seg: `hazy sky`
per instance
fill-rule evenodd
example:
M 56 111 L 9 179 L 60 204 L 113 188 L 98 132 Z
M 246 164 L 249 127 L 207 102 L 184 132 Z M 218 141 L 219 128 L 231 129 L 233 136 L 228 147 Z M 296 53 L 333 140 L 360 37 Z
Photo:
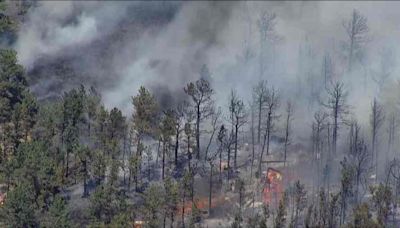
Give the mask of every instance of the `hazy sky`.
M 346 39 L 342 21 L 349 19 L 354 8 L 367 17 L 370 30 L 369 35 L 369 42 L 365 44 L 366 55 L 365 62 L 359 65 L 351 75 L 345 75 L 339 69 L 336 78 L 345 81 L 349 92 L 349 102 L 358 105 L 354 107 L 355 113 L 364 113 L 370 106 L 371 99 L 377 95 L 378 90 L 372 80 L 373 74 L 379 70 L 382 50 L 390 49 L 396 57 L 400 35 L 400 2 L 360 2 L 341 1 L 303 2 L 299 1 L 281 2 L 240 2 L 236 1 L 206 2 L 129 2 L 125 1 L 109 2 L 81 2 L 39 1 L 36 7 L 31 8 L 20 30 L 15 45 L 20 61 L 29 71 L 34 90 L 40 97 L 59 96 L 61 90 L 66 90 L 82 83 L 95 86 L 101 91 L 105 104 L 109 107 L 116 106 L 129 114 L 132 110 L 130 97 L 136 93 L 140 85 L 145 85 L 161 97 L 169 97 L 173 100 L 179 100 L 186 82 L 199 78 L 198 72 L 201 66 L 206 63 L 212 73 L 212 83 L 216 90 L 217 104 L 225 106 L 228 92 L 234 87 L 245 100 L 250 100 L 252 86 L 260 79 L 258 58 L 260 45 L 257 21 L 263 11 L 277 14 L 276 32 L 283 40 L 274 47 L 274 71 L 263 76 L 270 84 L 280 89 L 284 99 L 298 99 L 301 106 L 306 106 L 305 98 L 299 98 L 295 92 L 300 82 L 306 85 L 305 90 L 309 90 L 307 74 L 299 74 L 299 47 L 308 46 L 315 55 L 307 61 L 314 74 L 319 74 L 324 53 L 328 53 L 339 60 L 343 54 L 342 43 Z M 246 44 L 252 50 L 253 58 L 248 64 L 244 64 L 242 58 Z M 397 79 L 397 64 L 392 69 L 391 78 Z M 309 109 L 301 107 L 299 113 L 305 112 Z M 361 119 L 367 121 L 368 115 L 361 115 Z M 335 59 L 335 64 L 340 67 L 341 61 Z

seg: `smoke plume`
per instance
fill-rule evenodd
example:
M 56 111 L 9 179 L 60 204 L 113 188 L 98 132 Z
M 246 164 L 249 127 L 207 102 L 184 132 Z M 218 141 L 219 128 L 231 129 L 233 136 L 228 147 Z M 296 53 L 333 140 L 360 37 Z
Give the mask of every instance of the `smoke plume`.
M 199 78 L 200 66 L 207 65 L 211 73 L 212 84 L 216 92 L 217 104 L 226 108 L 228 94 L 233 87 L 245 101 L 250 101 L 252 87 L 261 79 L 267 80 L 269 84 L 279 89 L 283 103 L 289 99 L 296 103 L 296 118 L 311 120 L 310 111 L 318 110 L 319 100 L 325 99 L 322 77 L 322 64 L 324 56 L 328 54 L 334 61 L 333 79 L 343 81 L 348 92 L 348 101 L 360 122 L 368 123 L 371 102 L 374 97 L 380 97 L 388 103 L 387 99 L 396 99 L 390 96 L 382 96 L 376 78 L 381 69 L 384 50 L 390 50 L 391 55 L 390 75 L 383 84 L 390 84 L 397 79 L 398 67 L 396 56 L 398 52 L 396 42 L 400 35 L 398 24 L 400 3 L 396 2 L 239 2 L 169 2 L 82 2 L 78 1 L 62 2 L 43 1 L 30 8 L 21 26 L 15 46 L 21 63 L 26 67 L 33 90 L 41 99 L 49 99 L 59 96 L 64 91 L 81 84 L 97 87 L 101 92 L 106 106 L 119 108 L 128 113 L 132 112 L 131 99 L 141 85 L 148 87 L 168 106 L 182 99 L 185 83 Z M 343 22 L 349 19 L 354 8 L 367 18 L 369 28 L 368 41 L 364 46 L 365 54 L 351 74 L 342 70 L 346 61 L 337 61 L 346 58 L 343 43 L 346 39 Z M 268 70 L 261 77 L 259 63 L 260 36 L 257 21 L 265 11 L 277 14 L 275 34 L 281 38 L 272 46 Z M 311 121 L 300 121 L 299 128 L 309 127 Z

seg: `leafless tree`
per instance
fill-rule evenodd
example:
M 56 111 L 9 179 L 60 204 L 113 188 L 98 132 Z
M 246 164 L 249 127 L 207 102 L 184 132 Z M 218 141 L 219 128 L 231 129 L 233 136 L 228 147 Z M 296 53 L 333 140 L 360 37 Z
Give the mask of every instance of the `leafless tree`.
M 226 144 L 226 136 L 227 130 L 224 125 L 221 125 L 221 126 L 218 133 L 217 139 L 219 143 L 219 149 L 218 147 L 219 157 L 219 177 L 221 181 L 222 179 L 222 171 L 223 167 L 222 166 L 223 152 L 225 148 Z
M 183 123 L 185 117 L 186 109 L 188 105 L 186 102 L 184 102 L 179 104 L 178 104 L 177 108 L 174 110 L 175 126 L 175 144 L 174 149 L 175 159 L 175 166 L 179 165 L 178 164 L 178 160 L 179 142 L 181 134 L 181 133 L 184 129 L 183 127 L 184 123 L 184 121 Z
M 208 117 L 212 113 L 213 107 L 213 103 L 212 96 L 214 92 L 210 84 L 206 79 L 210 77 L 209 71 L 206 65 L 203 65 L 200 74 L 201 78 L 195 82 L 190 82 L 183 90 L 191 97 L 195 111 L 196 115 L 196 128 L 195 132 L 196 142 L 196 156 L 198 160 L 200 157 L 200 126 L 202 121 Z
M 327 128 L 328 122 L 327 123 L 328 114 L 325 114 L 327 113 L 321 111 L 317 111 L 314 115 L 314 122 L 312 127 L 313 131 L 312 137 L 313 145 L 313 157 L 312 161 L 314 164 L 314 160 L 316 160 L 317 166 L 317 172 L 315 172 L 317 175 L 317 186 L 319 189 L 320 185 L 320 176 L 322 164 L 323 159 L 322 158 L 324 139 L 325 137 L 324 132 Z
M 258 173 L 261 174 L 261 166 L 265 149 L 265 145 L 266 147 L 266 152 L 268 156 L 269 154 L 270 140 L 271 134 L 275 129 L 275 120 L 279 118 L 279 116 L 276 112 L 279 107 L 279 98 L 278 91 L 274 88 L 273 87 L 267 91 L 267 97 L 266 101 L 267 115 L 265 132 L 263 138 L 263 143 L 259 162 Z
M 350 123 L 350 129 L 349 142 L 350 140 L 349 149 L 349 161 L 352 165 L 354 169 L 355 188 L 354 192 L 354 196 L 356 200 L 356 203 L 359 203 L 360 197 L 359 198 L 360 185 L 366 185 L 367 177 L 371 169 L 370 161 L 371 155 L 368 150 L 365 142 L 360 132 L 360 126 L 355 120 Z
M 252 150 L 251 165 L 250 169 L 251 169 L 250 175 L 250 179 L 252 179 L 253 175 L 253 169 L 255 157 L 255 133 L 254 124 L 255 114 L 254 116 L 255 108 L 255 102 L 253 101 L 254 102 L 250 102 L 249 107 L 250 105 L 251 119 L 251 123 L 250 128 L 251 136 Z
M 321 90 L 322 92 L 321 88 L 324 82 L 320 76 L 320 74 L 315 66 L 315 59 L 317 58 L 317 54 L 315 49 L 309 39 L 306 36 L 305 39 L 301 44 L 299 48 L 299 64 L 300 64 L 298 73 L 304 83 L 305 88 L 301 88 L 303 90 L 298 92 L 304 93 L 307 96 L 310 107 L 314 106 L 315 102 L 317 102 L 320 96 Z
M 209 184 L 209 195 L 208 204 L 209 208 L 208 209 L 210 214 L 211 209 L 212 201 L 213 174 L 213 171 L 215 163 L 215 159 L 216 159 L 219 153 L 219 151 L 217 150 L 213 153 L 207 153 L 206 156 L 206 160 L 208 163 L 210 167 Z M 213 138 L 215 132 L 218 128 L 217 126 L 217 122 L 221 113 L 220 110 L 214 114 L 213 117 L 213 130 L 211 138 L 210 136 L 210 141 L 207 148 L 209 148 L 209 144 L 210 145 Z
M 186 152 L 188 160 L 188 166 L 189 172 L 191 169 L 192 151 L 193 146 L 192 144 L 193 130 L 192 123 L 195 117 L 194 118 L 194 114 L 193 110 L 189 109 L 187 109 L 185 113 L 185 121 L 184 130 L 186 141 Z
M 244 3 L 240 5 L 243 7 L 241 16 L 242 19 L 246 25 L 247 29 L 247 31 L 244 35 L 243 46 L 242 52 L 238 57 L 239 61 L 244 63 L 245 65 L 249 63 L 252 59 L 254 56 L 254 52 L 252 46 L 253 26 L 253 20 L 252 20 L 248 2 L 242 2 Z
M 226 138 L 225 147 L 227 151 L 227 163 L 228 175 L 228 179 L 230 178 L 231 170 L 231 160 L 232 154 L 231 156 L 232 148 L 233 144 L 234 146 L 235 140 L 234 133 L 234 129 L 232 128 L 229 135 Z
M 163 114 L 160 125 L 160 134 L 162 145 L 162 178 L 164 181 L 165 175 L 165 170 L 166 156 L 168 156 L 170 152 L 171 137 L 174 135 L 174 129 L 175 125 L 174 112 L 171 110 L 167 110 L 163 112 Z
M 385 186 L 388 186 L 392 185 L 393 192 L 394 196 L 394 199 L 397 199 L 400 191 L 400 163 L 398 159 L 395 158 L 388 163 L 388 167 L 386 175 Z M 398 202 L 397 200 L 393 200 L 393 211 L 397 211 L 398 207 Z M 395 221 L 396 213 L 392 213 L 393 215 L 393 221 Z
M 257 142 L 259 145 L 261 138 L 261 128 L 263 119 L 262 117 L 262 113 L 265 107 L 267 96 L 267 91 L 268 91 L 267 87 L 267 83 L 264 79 L 258 82 L 258 83 L 253 89 L 253 100 L 255 105 L 257 109 L 257 116 L 258 120 L 257 129 Z
M 395 141 L 398 124 L 398 121 L 395 114 L 393 112 L 389 115 L 388 122 L 388 130 L 387 128 L 388 134 L 388 149 L 387 154 L 393 153 L 392 152 L 393 146 Z
M 207 161 L 208 157 L 208 153 L 212 142 L 214 138 L 215 134 L 218 129 L 218 124 L 221 114 L 221 108 L 218 108 L 216 112 L 214 112 L 211 116 L 211 127 L 210 136 L 206 149 L 205 154 L 205 158 Z
M 238 133 L 240 129 L 246 122 L 246 116 L 247 118 L 244 102 L 240 99 L 238 97 L 235 91 L 233 90 L 232 89 L 231 94 L 229 100 L 229 104 L 230 118 L 233 129 L 234 135 L 234 165 L 234 169 L 238 168 L 237 167 L 237 161 L 238 141 Z
M 333 121 L 332 132 L 332 151 L 335 156 L 336 154 L 337 142 L 339 129 L 344 120 L 345 115 L 348 113 L 349 106 L 346 103 L 347 93 L 344 88 L 344 84 L 339 82 L 334 83 L 327 91 L 328 95 L 328 99 L 326 103 L 321 104 L 328 109 L 329 109 L 331 117 Z
M 384 118 L 383 107 L 378 103 L 376 99 L 374 99 L 371 109 L 370 121 L 371 131 L 371 142 L 373 159 L 372 160 L 374 163 L 376 178 L 377 180 L 378 178 L 378 162 L 377 149 L 376 151 L 378 140 L 379 132 L 384 120 Z
M 349 52 L 348 55 L 348 70 L 350 71 L 352 70 L 352 66 L 354 62 L 355 56 L 360 55 L 361 53 L 363 44 L 367 41 L 367 37 L 369 30 L 367 23 L 367 18 L 359 13 L 361 12 L 354 9 L 351 18 L 343 22 L 343 26 L 345 30 L 347 38 L 347 46 Z
M 332 82 L 333 74 L 333 61 L 329 54 L 327 52 L 324 56 L 323 60 L 322 69 L 322 77 L 323 75 L 325 89 L 327 89 L 329 84 Z
M 263 78 L 265 71 L 266 67 L 265 65 L 266 49 L 269 42 L 273 42 L 275 40 L 279 38 L 276 34 L 275 28 L 276 24 L 276 14 L 263 11 L 260 16 L 260 17 L 257 21 L 257 25 L 259 30 L 260 36 L 260 78 Z
M 285 131 L 284 150 L 284 166 L 286 166 L 287 154 L 287 149 L 291 142 L 291 126 L 293 118 L 293 115 L 294 109 L 292 104 L 289 100 L 287 103 L 286 110 L 286 114 Z

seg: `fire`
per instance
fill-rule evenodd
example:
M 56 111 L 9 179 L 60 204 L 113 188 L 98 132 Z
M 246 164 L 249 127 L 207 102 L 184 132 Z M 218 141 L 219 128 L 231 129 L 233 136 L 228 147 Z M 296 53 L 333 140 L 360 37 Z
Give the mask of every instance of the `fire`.
M 137 220 L 133 222 L 133 228 L 140 228 L 144 227 L 145 223 L 145 221 L 141 220 Z
M 194 201 L 195 204 L 198 209 L 202 211 L 204 210 L 208 210 L 208 198 L 206 197 L 202 197 L 200 198 L 196 198 Z M 214 208 L 223 204 L 227 201 L 226 197 L 220 196 L 216 197 L 213 197 L 211 200 L 211 208 Z M 193 201 L 189 200 L 185 202 L 184 207 L 185 215 L 187 212 L 187 214 L 191 213 L 192 209 L 192 202 Z M 181 202 L 178 206 L 178 214 L 180 214 L 180 216 L 183 212 L 183 208 Z
M 264 185 L 263 193 L 264 203 L 267 204 L 271 204 L 273 198 L 274 199 L 280 199 L 282 195 L 283 190 L 282 183 L 283 176 L 282 175 L 278 170 L 272 168 L 268 168 Z

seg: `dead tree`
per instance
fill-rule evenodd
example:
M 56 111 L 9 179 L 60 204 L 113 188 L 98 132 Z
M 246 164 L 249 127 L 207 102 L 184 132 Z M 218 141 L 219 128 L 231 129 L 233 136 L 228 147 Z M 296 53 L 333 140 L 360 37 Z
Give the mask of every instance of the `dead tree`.
M 319 190 L 320 185 L 320 181 L 321 177 L 320 176 L 322 165 L 323 158 L 322 157 L 323 150 L 324 140 L 325 137 L 324 132 L 326 129 L 328 124 L 327 121 L 328 116 L 325 112 L 319 111 L 314 114 L 314 122 L 312 127 L 313 129 L 312 139 L 313 141 L 313 157 L 312 161 L 313 165 L 315 160 L 317 164 L 317 171 L 315 172 L 317 176 L 317 186 Z
M 291 141 L 290 137 L 292 120 L 293 120 L 293 112 L 294 112 L 292 103 L 289 101 L 287 102 L 286 113 L 285 131 L 284 150 L 284 166 L 286 166 L 287 155 L 287 151 L 289 144 L 290 146 Z
M 166 157 L 169 153 L 170 149 L 171 138 L 174 134 L 175 121 L 173 112 L 172 110 L 168 110 L 164 112 L 161 122 L 160 127 L 160 133 L 162 144 L 162 178 L 164 181 L 165 175 L 165 169 Z
M 205 160 L 207 160 L 208 156 L 209 149 L 214 138 L 215 134 L 218 129 L 218 124 L 222 111 L 221 113 L 221 108 L 217 108 L 219 109 L 211 115 L 211 129 L 209 141 L 206 148 L 205 155 Z
M 238 98 L 236 92 L 232 89 L 231 94 L 229 100 L 229 104 L 230 118 L 234 135 L 233 134 L 234 140 L 234 169 L 238 168 L 237 167 L 237 161 L 238 141 L 238 133 L 240 129 L 246 122 L 246 117 L 245 107 L 243 101 Z
M 219 157 L 219 174 L 220 182 L 222 179 L 222 163 L 223 153 L 226 143 L 226 131 L 227 131 L 224 125 L 221 125 L 220 129 L 218 133 L 217 139 L 219 143 L 219 149 L 218 147 Z
M 393 190 L 393 197 L 394 199 L 398 199 L 398 198 L 400 191 L 400 164 L 398 159 L 394 158 L 393 160 L 388 163 L 388 169 L 386 175 L 385 186 L 387 187 L 391 187 Z M 397 211 L 398 209 L 398 201 L 393 199 L 393 211 Z M 392 213 L 393 217 L 392 216 L 393 221 L 396 221 L 396 214 L 398 213 Z
M 330 115 L 332 119 L 333 123 L 332 130 L 332 152 L 335 156 L 336 154 L 337 142 L 339 129 L 343 121 L 345 116 L 348 112 L 348 105 L 346 104 L 347 92 L 345 91 L 343 83 L 337 82 L 334 84 L 327 90 L 328 98 L 327 102 L 322 104 L 325 107 L 330 110 Z
M 257 142 L 259 145 L 261 138 L 261 128 L 263 119 L 262 117 L 262 113 L 265 107 L 267 95 L 267 90 L 268 92 L 267 86 L 267 82 L 263 80 L 259 82 L 258 83 L 253 89 L 253 100 L 257 109 L 257 116 L 258 120 L 257 129 Z
M 209 213 L 211 212 L 212 198 L 212 193 L 213 175 L 213 170 L 215 162 L 215 160 L 217 157 L 219 153 L 218 149 L 216 152 L 209 154 L 207 154 L 206 160 L 208 163 L 210 167 L 209 184 L 209 200 L 208 198 Z M 214 122 L 213 129 L 215 129 L 212 134 L 213 136 L 217 128 L 216 125 L 216 123 L 219 117 L 221 112 L 219 112 L 214 115 L 216 116 L 212 118 L 215 119 L 215 124 Z M 210 141 L 211 141 L 213 137 L 211 137 Z
M 174 158 L 175 166 L 179 165 L 178 164 L 178 160 L 179 142 L 181 134 L 181 133 L 184 129 L 183 128 L 183 121 L 185 116 L 187 104 L 185 101 L 177 106 L 176 110 L 174 110 L 175 126 L 175 135 Z
M 392 149 L 395 141 L 397 128 L 398 127 L 398 123 L 396 117 L 397 116 L 393 113 L 391 113 L 388 119 L 388 149 L 387 154 L 391 154 L 392 153 Z
M 373 158 L 372 160 L 374 164 L 375 169 L 376 181 L 378 178 L 378 159 L 376 147 L 377 147 L 379 132 L 384 120 L 384 115 L 382 106 L 378 103 L 376 99 L 374 99 L 371 109 L 370 121 L 371 131 L 371 137 L 372 154 Z
M 280 117 L 276 114 L 278 107 L 279 109 L 279 97 L 278 92 L 276 89 L 272 88 L 268 90 L 267 95 L 266 103 L 267 113 L 266 125 L 265 132 L 263 138 L 263 143 L 259 162 L 258 173 L 261 174 L 261 166 L 263 158 L 264 151 L 266 145 L 266 152 L 268 156 L 269 154 L 270 142 L 271 133 L 274 131 L 275 127 L 275 120 L 279 118 Z
M 259 53 L 260 59 L 260 78 L 263 78 L 266 69 L 265 62 L 266 49 L 268 45 L 271 41 L 274 41 L 277 37 L 275 30 L 276 22 L 276 14 L 274 13 L 269 13 L 265 11 L 261 13 L 260 17 L 257 21 L 257 25 L 259 30 L 260 36 L 260 55 Z
M 351 18 L 348 20 L 343 22 L 343 27 L 344 27 L 347 38 L 348 57 L 348 71 L 351 71 L 354 61 L 355 57 L 361 55 L 362 48 L 365 42 L 367 42 L 367 37 L 369 30 L 367 23 L 367 18 L 362 15 L 358 11 L 354 9 Z
M 194 119 L 194 113 L 191 111 L 193 110 L 187 109 L 185 113 L 185 117 L 186 121 L 184 126 L 184 130 L 186 141 L 186 153 L 188 161 L 188 169 L 191 170 L 192 152 L 193 145 L 192 144 L 193 130 L 192 123 Z
M 212 95 L 214 94 L 214 90 L 212 89 L 210 84 L 207 80 L 210 76 L 209 70 L 205 64 L 202 68 L 200 74 L 201 78 L 195 82 L 190 82 L 184 89 L 185 93 L 191 97 L 195 113 L 196 113 L 196 127 L 195 131 L 196 143 L 196 158 L 199 159 L 200 157 L 200 128 L 201 122 L 209 116 L 212 112 L 213 108 L 213 104 Z
M 342 225 L 346 219 L 346 215 L 348 203 L 349 199 L 353 193 L 353 187 L 354 167 L 347 161 L 346 156 L 340 163 L 341 167 L 341 171 L 340 190 L 340 220 L 340 225 Z
M 332 82 L 333 74 L 333 64 L 332 59 L 328 53 L 327 52 L 324 56 L 323 60 L 322 69 L 322 74 L 324 81 L 324 85 L 325 89 L 327 89 L 329 84 L 333 83 Z
M 355 187 L 354 191 L 354 195 L 357 205 L 360 201 L 359 193 L 360 189 L 360 185 L 366 185 L 367 178 L 369 173 L 371 169 L 370 161 L 371 155 L 368 150 L 364 140 L 360 133 L 360 127 L 357 121 L 352 121 L 350 125 L 350 132 L 349 139 L 350 143 L 349 146 L 349 160 L 353 167 L 354 171 Z
M 251 112 L 251 121 L 250 130 L 251 134 L 252 150 L 251 165 L 250 169 L 251 169 L 250 175 L 250 179 L 252 179 L 253 175 L 253 170 L 255 155 L 255 137 L 254 120 L 254 102 L 250 102 Z
M 227 153 L 227 163 L 228 175 L 228 179 L 230 179 L 231 169 L 232 165 L 231 167 L 232 154 L 231 156 L 232 149 L 232 145 L 233 147 L 235 141 L 234 132 L 233 128 L 232 128 L 230 133 L 228 137 L 226 139 L 226 144 L 225 142 Z

